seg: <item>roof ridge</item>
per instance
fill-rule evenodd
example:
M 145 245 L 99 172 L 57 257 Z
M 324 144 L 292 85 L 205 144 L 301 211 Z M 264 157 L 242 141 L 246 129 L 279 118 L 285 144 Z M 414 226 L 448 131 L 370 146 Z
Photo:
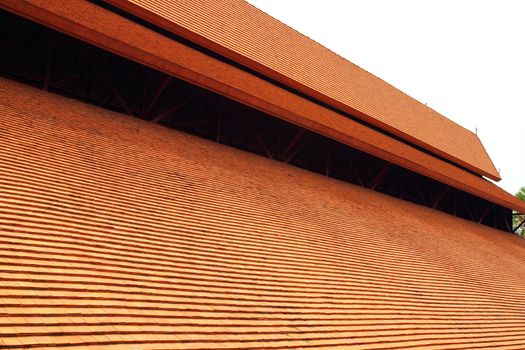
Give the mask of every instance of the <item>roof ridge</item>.
M 251 3 L 250 0 L 242 0 L 252 7 L 270 17 L 300 35 L 304 37 L 318 45 L 327 50 L 344 61 L 353 65 L 380 80 L 394 89 L 400 92 L 422 105 L 449 121 L 455 124 L 461 128 L 473 134 L 475 134 L 473 131 L 469 129 L 450 118 L 449 118 L 439 111 L 429 106 L 425 103 L 414 97 L 378 75 L 360 65 L 355 63 L 341 54 L 334 50 L 317 40 L 308 35 L 301 32 L 285 22 L 264 10 Z

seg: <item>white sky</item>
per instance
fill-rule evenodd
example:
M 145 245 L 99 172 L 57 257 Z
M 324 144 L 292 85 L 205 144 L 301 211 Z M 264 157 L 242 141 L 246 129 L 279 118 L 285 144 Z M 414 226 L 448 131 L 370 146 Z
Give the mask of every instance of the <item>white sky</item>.
M 514 195 L 525 183 L 525 1 L 518 0 L 272 0 L 247 0 L 252 4 L 339 54 L 470 130 L 478 130 L 478 134 L 503 179 L 497 184 Z

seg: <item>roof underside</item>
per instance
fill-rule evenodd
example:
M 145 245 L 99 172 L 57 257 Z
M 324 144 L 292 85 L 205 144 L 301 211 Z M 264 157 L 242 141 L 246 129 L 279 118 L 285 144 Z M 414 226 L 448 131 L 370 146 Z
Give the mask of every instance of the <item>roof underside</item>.
M 4 80 L 0 102 L 0 225 L 1 287 L 0 348 L 107 349 L 264 349 L 305 348 L 407 349 L 524 348 L 525 241 L 517 237 L 417 205 L 149 123 Z
M 479 174 L 497 180 L 501 179 L 477 135 L 467 130 L 385 82 L 242 0 L 212 1 L 196 1 L 108 0 L 108 2 L 172 32 L 195 42 L 316 99 L 357 117 L 378 127 L 450 160 Z
M 523 203 L 488 181 L 378 131 L 370 128 L 327 108 L 321 106 L 229 64 L 216 59 L 172 39 L 86 1 L 76 0 L 50 2 L 42 0 L 30 0 L 23 2 L 7 0 L 0 5 L 13 12 L 41 23 L 152 68 L 210 90 L 306 129 L 312 130 L 322 135 L 453 187 L 505 207 L 523 212 L 525 208 Z

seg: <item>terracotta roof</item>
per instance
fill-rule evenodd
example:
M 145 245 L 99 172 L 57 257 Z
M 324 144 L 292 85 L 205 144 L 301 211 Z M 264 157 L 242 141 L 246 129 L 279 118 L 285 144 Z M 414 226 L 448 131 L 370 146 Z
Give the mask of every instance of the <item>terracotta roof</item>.
M 131 118 L 5 80 L 0 80 L 0 348 L 137 349 L 275 349 L 279 348 L 360 349 L 460 349 L 473 348 L 524 349 L 525 343 L 523 296 L 525 292 L 525 241 L 518 237 L 372 191 Z
M 300 91 L 369 122 L 476 172 L 496 180 L 500 179 L 499 175 L 477 136 L 380 79 L 242 0 L 200 1 L 112 0 L 106 1 L 219 53 Z
M 62 1 L 28 0 L 24 2 L 13 0 L 5 0 L 0 5 L 14 12 L 51 27 L 168 74 L 179 77 L 192 83 L 206 88 L 278 117 L 379 157 L 449 185 L 498 204 L 525 213 L 525 204 L 488 181 L 465 171 L 330 110 L 276 86 L 228 64 L 224 63 L 163 36 L 89 2 L 74 0 Z

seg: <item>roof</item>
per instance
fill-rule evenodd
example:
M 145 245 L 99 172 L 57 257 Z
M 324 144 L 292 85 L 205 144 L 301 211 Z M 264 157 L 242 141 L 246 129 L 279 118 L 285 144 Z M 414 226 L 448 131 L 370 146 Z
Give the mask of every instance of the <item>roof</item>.
M 380 79 L 242 0 L 212 1 L 195 1 L 109 0 L 108 2 L 242 64 L 284 84 L 341 110 L 356 116 L 387 131 L 480 174 L 495 180 L 501 180 L 498 173 L 476 134 L 460 126 Z
M 239 69 L 170 39 L 91 3 L 77 0 L 51 2 L 35 0 L 30 0 L 23 2 L 6 0 L 1 5 L 14 12 L 125 57 L 170 75 L 175 76 L 295 124 L 311 130 L 431 178 L 508 208 L 525 213 L 525 204 L 490 182 L 350 119 L 336 112 L 314 103 Z
M 407 349 L 524 348 L 525 241 L 515 236 L 391 197 L 152 124 L 1 79 L 0 120 L 0 300 L 0 348 L 15 348 L 122 349 L 267 349 L 304 348 Z

